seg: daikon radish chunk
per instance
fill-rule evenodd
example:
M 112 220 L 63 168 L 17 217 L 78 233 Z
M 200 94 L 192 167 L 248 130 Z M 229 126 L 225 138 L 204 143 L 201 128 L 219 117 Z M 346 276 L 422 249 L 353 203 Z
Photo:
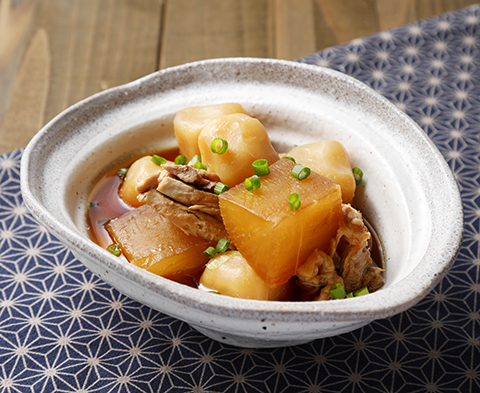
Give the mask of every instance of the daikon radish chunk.
M 219 195 L 220 208 L 225 226 L 233 243 L 255 271 L 270 287 L 276 287 L 285 283 L 295 274 L 297 269 L 316 248 L 327 252 L 331 240 L 337 232 L 342 212 L 341 188 L 325 177 L 313 172 L 303 180 L 299 180 L 291 175 L 295 164 L 287 159 L 282 159 L 270 166 L 270 175 L 261 177 L 261 187 L 253 192 L 248 192 L 243 183 Z M 288 198 L 293 193 L 298 193 L 300 200 L 300 207 L 295 211 L 290 210 Z
M 313 171 L 329 179 L 340 186 L 342 191 L 342 198 L 344 203 L 351 203 L 354 197 L 356 185 L 348 153 L 341 143 L 333 140 L 325 140 L 295 147 L 286 155 L 294 158 L 296 162 L 308 167 Z
M 218 117 L 234 113 L 247 113 L 240 104 L 234 103 L 225 103 L 225 104 L 191 107 L 184 109 L 177 113 L 174 119 L 174 130 L 178 145 L 181 153 L 190 159 L 201 152 L 198 147 L 198 137 L 201 131 L 208 122 Z
M 266 159 L 271 165 L 278 160 L 279 156 L 272 146 L 268 135 L 264 127 L 259 120 L 244 114 L 233 114 L 216 118 L 207 124 L 200 134 L 198 139 L 198 143 L 203 164 L 207 166 L 208 170 L 215 173 L 220 177 L 221 181 L 231 187 L 243 181 L 254 174 L 252 163 L 258 159 Z M 220 154 L 211 150 L 221 151 L 221 142 L 213 147 L 214 141 L 219 139 L 225 141 L 228 145 L 227 149 L 224 153 Z
M 138 208 L 128 212 L 113 220 L 105 227 L 116 243 L 122 248 L 122 252 L 131 263 L 158 275 L 165 276 L 176 274 L 201 266 L 207 262 L 208 258 L 202 254 L 204 250 L 212 244 L 204 239 L 191 235 L 186 234 L 166 218 L 159 214 L 149 205 L 143 205 Z
M 119 190 L 119 195 L 123 201 L 130 205 L 130 206 L 137 207 L 143 204 L 137 200 L 138 193 L 136 189 L 137 185 L 148 177 L 151 176 L 158 176 L 163 169 L 152 161 L 152 156 L 148 155 L 136 160 L 129 168 L 124 181 Z
M 292 290 L 292 281 L 273 289 L 268 286 L 255 272 L 248 263 L 238 251 L 228 251 L 222 254 L 218 254 L 209 261 L 200 279 L 200 284 L 204 287 L 213 291 L 216 291 L 223 295 L 239 298 L 261 300 L 283 300 L 289 297 Z

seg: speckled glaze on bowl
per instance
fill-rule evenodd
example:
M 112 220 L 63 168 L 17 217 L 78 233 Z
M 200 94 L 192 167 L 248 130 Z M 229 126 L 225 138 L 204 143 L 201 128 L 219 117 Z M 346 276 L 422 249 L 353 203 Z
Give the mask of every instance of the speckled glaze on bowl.
M 46 125 L 32 140 L 24 152 L 21 170 L 21 186 L 25 203 L 37 220 L 69 247 L 77 258 L 98 276 L 129 297 L 188 323 L 202 333 L 221 342 L 244 347 L 276 347 L 300 344 L 319 338 L 341 334 L 361 327 L 373 320 L 387 317 L 406 310 L 424 297 L 444 275 L 457 254 L 463 233 L 463 212 L 457 185 L 444 159 L 421 129 L 401 111 L 361 82 L 333 70 L 292 62 L 262 59 L 234 58 L 202 61 L 160 71 L 128 84 L 95 95 L 69 108 Z M 206 293 L 151 274 L 117 258 L 88 239 L 85 217 L 89 191 L 101 174 L 126 157 L 175 146 L 172 121 L 175 114 L 184 107 L 238 101 L 251 115 L 263 121 L 278 151 L 287 151 L 290 146 L 325 139 L 337 139 L 346 147 L 355 166 L 361 167 L 365 174 L 363 185 L 357 189 L 355 203 L 377 230 L 384 248 L 386 260 L 386 284 L 381 290 L 366 296 L 330 302 L 269 302 L 238 299 Z

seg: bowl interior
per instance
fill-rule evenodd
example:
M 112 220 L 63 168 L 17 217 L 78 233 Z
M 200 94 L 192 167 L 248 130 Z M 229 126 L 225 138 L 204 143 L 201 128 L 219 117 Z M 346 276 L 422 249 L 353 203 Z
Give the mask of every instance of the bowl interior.
M 364 182 L 357 190 L 354 202 L 378 233 L 385 254 L 386 284 L 382 291 L 400 284 L 430 258 L 443 260 L 436 274 L 444 270 L 456 252 L 439 247 L 431 254 L 432 238 L 441 233 L 438 218 L 446 200 L 455 204 L 453 222 L 458 228 L 459 210 L 454 181 L 448 168 L 438 152 L 419 127 L 399 110 L 361 83 L 341 74 L 322 68 L 286 62 L 238 59 L 201 62 L 159 72 L 133 83 L 101 93 L 72 107 L 46 127 L 32 143 L 36 147 L 29 149 L 29 178 L 36 178 L 35 182 L 30 181 L 29 190 L 42 207 L 43 213 L 82 237 L 88 238 L 86 226 L 86 211 L 89 192 L 99 177 L 117 163 L 131 157 L 176 146 L 172 122 L 176 113 L 185 107 L 230 102 L 237 102 L 264 124 L 276 149 L 284 153 L 293 146 L 326 139 L 338 140 L 347 148 L 353 165 L 364 171 Z M 424 286 L 432 285 L 432 278 Z

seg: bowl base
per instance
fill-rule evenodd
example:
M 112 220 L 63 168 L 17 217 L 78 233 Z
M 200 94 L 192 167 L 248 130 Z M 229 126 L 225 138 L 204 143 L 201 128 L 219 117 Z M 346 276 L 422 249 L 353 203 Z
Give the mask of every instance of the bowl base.
M 313 341 L 311 339 L 297 340 L 267 340 L 263 338 L 259 338 L 240 336 L 230 333 L 220 332 L 202 327 L 191 325 L 190 326 L 200 333 L 220 343 L 242 348 L 251 348 L 255 349 L 268 348 L 275 348 L 299 345 Z
M 242 336 L 229 333 L 221 332 L 192 324 L 188 324 L 200 333 L 220 343 L 242 348 L 251 348 L 255 349 L 270 348 L 276 348 L 293 346 L 305 344 L 314 341 L 314 340 L 346 333 L 360 328 L 371 322 L 371 320 L 364 320 L 366 321 L 361 321 L 329 331 L 324 335 L 313 337 L 298 337 L 294 340 L 278 339 L 267 338 L 264 336 L 260 337 Z

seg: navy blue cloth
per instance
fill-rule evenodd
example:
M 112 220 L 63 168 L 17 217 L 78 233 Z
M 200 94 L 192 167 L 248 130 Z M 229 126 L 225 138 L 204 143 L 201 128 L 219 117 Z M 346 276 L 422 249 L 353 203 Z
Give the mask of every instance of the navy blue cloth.
M 393 317 L 376 321 L 354 332 L 295 347 L 261 350 L 232 348 L 208 339 L 185 324 L 127 298 L 91 274 L 61 243 L 34 221 L 22 202 L 19 183 L 19 166 L 22 150 L 0 155 L 0 392 L 299 392 L 480 392 L 480 259 L 479 255 L 480 195 L 480 8 L 476 6 L 377 34 L 313 54 L 298 61 L 330 67 L 353 76 L 369 85 L 400 107 L 425 130 L 445 157 L 458 181 L 463 196 L 466 224 L 464 241 L 457 261 L 442 282 L 419 305 Z

